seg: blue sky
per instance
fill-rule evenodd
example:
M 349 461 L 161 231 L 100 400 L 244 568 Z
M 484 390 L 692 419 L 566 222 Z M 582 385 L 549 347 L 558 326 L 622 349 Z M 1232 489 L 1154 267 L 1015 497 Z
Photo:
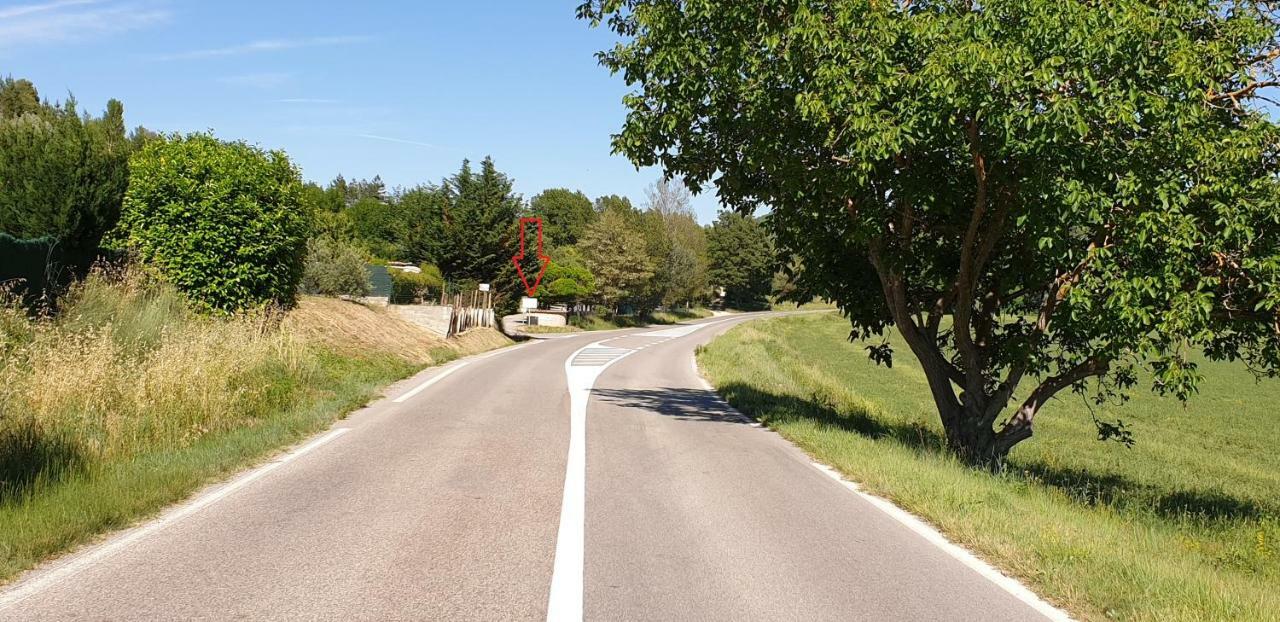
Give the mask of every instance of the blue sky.
M 638 171 L 624 158 L 610 154 L 609 135 L 618 130 L 625 113 L 620 100 L 627 86 L 596 63 L 593 53 L 612 44 L 611 32 L 591 29 L 573 17 L 578 0 L 350 3 L 133 0 L 0 0 L 0 74 L 31 79 L 44 97 L 62 99 L 72 92 L 83 107 L 99 113 L 112 96 L 124 102 L 127 123 L 162 131 L 212 130 L 219 136 L 287 150 L 308 180 L 327 181 L 340 172 L 357 179 L 380 174 L 390 187 L 439 180 L 456 170 L 464 156 L 476 161 L 490 154 L 527 198 L 548 186 L 580 189 L 592 197 L 615 192 L 643 204 L 644 188 L 660 175 L 656 170 Z M 718 206 L 712 192 L 694 198 L 700 221 L 710 223 Z

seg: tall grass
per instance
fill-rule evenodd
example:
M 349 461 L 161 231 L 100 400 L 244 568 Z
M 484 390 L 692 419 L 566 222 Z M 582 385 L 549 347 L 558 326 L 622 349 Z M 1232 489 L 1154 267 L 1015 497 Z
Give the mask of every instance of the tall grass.
M 941 431 L 922 370 L 905 345 L 896 340 L 893 369 L 873 365 L 860 344 L 848 342 L 848 322 L 833 313 L 753 322 L 733 329 L 701 351 L 698 360 L 716 387 L 730 402 L 877 494 L 892 498 L 1081 618 L 1100 620 L 1280 620 L 1280 451 L 1280 381 L 1258 383 L 1240 364 L 1203 362 L 1203 391 L 1186 406 L 1139 390 L 1128 403 L 1093 408 L 1074 395 L 1053 401 L 1038 417 L 1035 437 L 1014 449 L 1009 470 L 999 476 L 966 468 L 944 452 Z M 1097 441 L 1092 417 L 1122 419 L 1138 440 L 1133 448 Z
M 460 347 L 424 337 L 414 342 L 419 352 L 391 352 L 367 341 L 335 342 L 333 326 L 308 326 L 325 319 L 325 304 L 313 304 L 296 319 L 281 323 L 277 314 L 266 313 L 214 319 L 193 313 L 177 291 L 136 274 L 95 272 L 67 295 L 56 316 L 31 320 L 11 304 L 0 309 L 0 515 L 0 581 L 100 531 L 124 525 L 273 450 L 319 430 L 344 413 L 370 399 L 383 384 L 408 375 L 436 356 L 454 358 Z M 359 307 L 366 329 L 394 334 L 404 326 L 370 326 L 391 318 Z

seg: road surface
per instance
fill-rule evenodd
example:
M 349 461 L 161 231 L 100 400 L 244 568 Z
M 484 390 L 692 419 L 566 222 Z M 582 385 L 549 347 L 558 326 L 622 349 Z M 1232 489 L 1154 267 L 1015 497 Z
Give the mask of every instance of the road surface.
M 708 390 L 692 364 L 694 348 L 749 317 L 735 316 L 679 326 L 581 334 L 535 341 L 426 371 L 388 389 L 386 396 L 289 454 L 204 492 L 153 521 L 30 573 L 0 593 L 0 619 L 31 620 L 318 620 L 1036 620 L 1057 614 L 1013 583 L 937 543 L 827 474 L 778 435 L 745 421 Z

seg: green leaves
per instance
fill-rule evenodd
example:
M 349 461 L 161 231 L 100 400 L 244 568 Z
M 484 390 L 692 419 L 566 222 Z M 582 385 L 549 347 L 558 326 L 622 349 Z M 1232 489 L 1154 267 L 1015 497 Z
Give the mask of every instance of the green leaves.
M 772 279 L 778 263 L 775 254 L 771 237 L 762 223 L 748 216 L 733 212 L 726 211 L 721 213 L 708 232 L 708 254 L 711 265 L 710 279 L 713 286 L 723 289 L 726 307 L 748 310 L 767 308 L 768 302 L 767 297 L 772 289 Z
M 1107 393 L 1128 390 L 1131 365 L 1156 366 L 1157 390 L 1186 399 L 1200 379 L 1179 353 L 1195 348 L 1221 358 L 1238 357 L 1268 374 L 1280 367 L 1280 182 L 1280 129 L 1257 104 L 1258 84 L 1274 79 L 1280 39 L 1274 14 L 1249 2 L 1074 2 L 1022 0 L 914 2 L 765 2 L 629 0 L 587 3 L 580 12 L 615 29 L 624 42 L 599 58 L 636 90 L 624 102 L 630 112 L 613 145 L 638 165 L 660 164 L 668 174 L 715 187 L 721 200 L 744 214 L 766 204 L 780 250 L 800 260 L 800 293 L 831 297 L 850 316 L 855 335 L 877 334 L 890 325 L 921 336 L 909 340 L 934 377 L 939 408 L 986 420 L 1000 410 L 1024 377 L 1048 394 L 1097 378 Z M 1022 408 L 1027 424 L 1044 401 L 1033 396 Z M 966 318 L 949 333 L 938 328 L 946 315 Z
M 301 184 L 298 173 L 282 151 L 266 152 L 242 142 L 224 142 L 204 133 L 154 140 L 130 160 L 131 175 L 119 227 L 119 236 L 141 259 L 157 268 L 161 274 L 201 307 L 213 312 L 230 313 L 271 304 L 292 305 L 302 275 L 307 241 L 312 225 L 312 213 L 301 205 Z

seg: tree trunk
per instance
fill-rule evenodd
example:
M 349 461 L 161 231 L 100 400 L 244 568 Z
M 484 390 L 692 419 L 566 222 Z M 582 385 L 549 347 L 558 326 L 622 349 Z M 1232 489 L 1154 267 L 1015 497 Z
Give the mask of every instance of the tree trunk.
M 993 428 L 985 424 L 981 416 L 963 407 L 949 417 L 943 417 L 947 449 L 964 463 L 974 467 L 997 471 L 1001 469 L 1012 445 L 1006 446 L 1001 443 L 999 436 Z

